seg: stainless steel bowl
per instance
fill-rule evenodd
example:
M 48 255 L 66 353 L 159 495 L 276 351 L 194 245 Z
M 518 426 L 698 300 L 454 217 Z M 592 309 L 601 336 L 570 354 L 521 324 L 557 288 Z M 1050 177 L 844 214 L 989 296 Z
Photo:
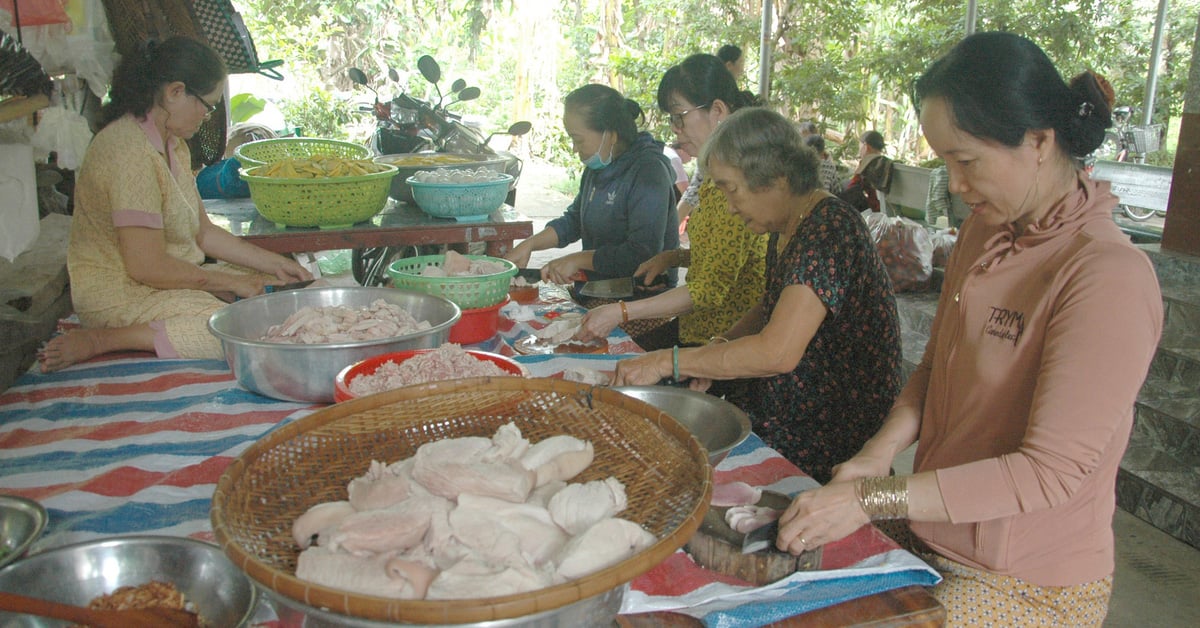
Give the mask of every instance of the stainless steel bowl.
M 389 288 L 352 286 L 312 288 L 271 293 L 231 303 L 212 315 L 208 324 L 210 331 L 221 340 L 226 359 L 238 382 L 247 389 L 272 398 L 306 402 L 333 402 L 335 376 L 345 367 L 375 355 L 407 349 L 434 348 L 447 341 L 451 329 L 461 316 L 461 309 L 448 299 L 419 292 Z M 427 320 L 432 328 L 410 334 L 369 341 L 305 345 L 267 342 L 260 340 L 270 326 L 278 324 L 302 307 L 343 306 L 355 308 L 368 306 L 378 299 L 400 306 L 419 320 Z
M 85 607 L 95 597 L 110 593 L 120 586 L 141 585 L 154 579 L 174 584 L 210 626 L 246 626 L 252 620 L 258 600 L 257 591 L 247 576 L 236 567 L 217 546 L 186 538 L 155 536 L 131 536 L 92 541 L 58 548 L 31 555 L 0 571 L 0 591 L 22 594 Z M 20 614 L 0 612 L 0 624 L 8 628 L 24 627 L 63 626 L 62 622 Z
M 41 535 L 48 521 L 47 511 L 37 502 L 18 496 L 0 495 L 0 568 L 5 566 L 19 559 Z
M 731 450 L 746 439 L 751 431 L 751 423 L 747 414 L 730 402 L 708 394 L 684 388 L 665 386 L 617 386 L 614 390 L 648 403 L 674 418 L 687 428 L 707 450 L 710 464 L 714 466 L 724 459 Z

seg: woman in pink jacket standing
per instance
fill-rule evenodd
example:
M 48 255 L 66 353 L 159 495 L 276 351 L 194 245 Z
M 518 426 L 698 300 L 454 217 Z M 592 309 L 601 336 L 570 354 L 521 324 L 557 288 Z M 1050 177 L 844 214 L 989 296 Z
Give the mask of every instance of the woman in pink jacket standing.
M 1037 44 L 1007 33 L 981 33 L 968 37 L 930 67 L 915 85 L 925 139 L 947 163 L 951 189 L 972 207 L 950 259 L 926 352 L 877 434 L 854 457 L 837 467 L 830 485 L 799 495 L 782 517 L 777 546 L 795 553 L 839 539 L 871 520 L 906 519 L 914 536 L 910 544 L 945 576 L 934 592 L 948 611 L 948 626 L 990 621 L 996 625 L 1101 625 L 1107 611 L 1114 566 L 1112 522 L 1116 475 L 1131 432 L 1134 403 L 1162 332 L 1162 301 L 1152 264 L 1114 224 L 1111 214 L 1118 201 L 1107 184 L 1083 175 L 1079 158 L 1099 147 L 1112 116 L 1094 75 L 1085 72 L 1068 86 Z M 918 443 L 912 476 L 890 476 L 892 459 L 914 441 Z

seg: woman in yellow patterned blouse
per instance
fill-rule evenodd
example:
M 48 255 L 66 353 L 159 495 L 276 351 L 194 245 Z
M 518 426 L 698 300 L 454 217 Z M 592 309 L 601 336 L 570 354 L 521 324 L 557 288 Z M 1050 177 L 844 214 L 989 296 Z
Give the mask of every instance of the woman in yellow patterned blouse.
M 267 286 L 312 279 L 311 273 L 295 261 L 251 244 L 212 224 L 205 213 L 191 168 L 190 153 L 186 143 L 221 101 L 227 78 L 221 58 L 208 46 L 183 36 L 159 42 L 147 42 L 138 53 L 127 55 L 115 71 L 109 101 L 102 111 L 103 127 L 90 144 L 79 174 L 68 251 L 72 303 L 83 327 L 50 339 L 40 356 L 43 371 L 54 371 L 103 353 L 134 350 L 151 351 L 164 358 L 222 358 L 221 344 L 207 329 L 208 318 L 228 300 L 262 294 Z M 237 265 L 205 265 L 206 257 Z
M 729 212 L 725 196 L 710 180 L 700 186 L 700 204 L 692 213 L 687 228 L 692 248 L 663 251 L 638 267 L 634 274 L 648 284 L 670 267 L 688 267 L 686 284 L 650 298 L 605 305 L 591 310 L 584 318 L 579 336 L 581 340 L 606 337 L 613 328 L 625 321 L 678 316 L 671 331 L 658 334 L 657 346 L 642 347 L 648 350 L 678 345 L 691 346 L 704 344 L 736 323 L 744 312 L 758 303 L 765 289 L 764 270 L 767 239 L 750 231 L 741 219 Z M 665 72 L 658 88 L 658 106 L 668 114 L 679 145 L 692 154 L 698 154 L 712 132 L 722 121 L 746 103 L 732 76 L 721 61 L 713 55 L 696 54 Z

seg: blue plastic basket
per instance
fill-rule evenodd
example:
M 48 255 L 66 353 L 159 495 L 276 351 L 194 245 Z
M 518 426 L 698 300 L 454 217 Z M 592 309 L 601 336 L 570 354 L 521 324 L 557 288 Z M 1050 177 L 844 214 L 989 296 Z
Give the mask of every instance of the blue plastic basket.
M 415 202 L 424 211 L 434 217 L 451 218 L 461 222 L 486 221 L 490 214 L 503 206 L 513 179 L 511 175 L 503 174 L 493 180 L 480 182 L 460 183 L 422 182 L 410 176 L 407 181 L 411 188 Z

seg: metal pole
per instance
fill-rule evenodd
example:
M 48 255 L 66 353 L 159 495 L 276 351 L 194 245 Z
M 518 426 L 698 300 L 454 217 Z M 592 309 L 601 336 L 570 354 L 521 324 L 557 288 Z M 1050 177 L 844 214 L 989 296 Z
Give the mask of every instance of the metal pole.
M 773 53 L 772 44 L 773 0 L 764 0 L 763 4 L 761 25 L 760 44 L 759 91 L 759 98 L 765 103 L 769 101 Z
M 1151 124 L 1155 104 L 1158 73 L 1161 60 L 1169 0 L 1160 0 L 1155 23 L 1155 28 L 1150 59 L 1149 70 L 1146 81 L 1141 120 L 1141 124 L 1146 125 Z
M 973 34 L 974 35 L 977 17 L 977 0 L 968 0 L 967 7 L 967 11 L 965 21 L 965 36 L 969 36 Z

